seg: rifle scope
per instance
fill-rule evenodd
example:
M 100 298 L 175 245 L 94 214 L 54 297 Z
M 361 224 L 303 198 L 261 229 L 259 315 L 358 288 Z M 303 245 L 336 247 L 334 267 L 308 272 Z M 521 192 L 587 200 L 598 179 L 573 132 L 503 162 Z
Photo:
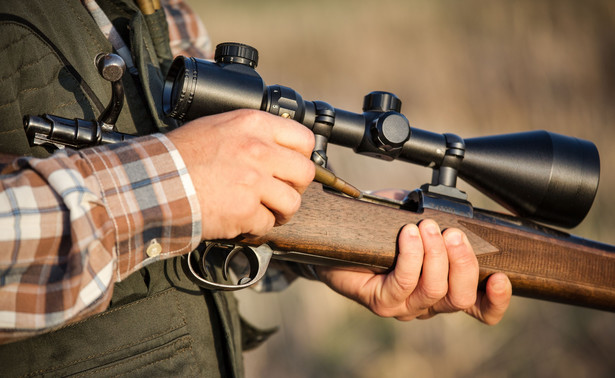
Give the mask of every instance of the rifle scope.
M 386 160 L 397 159 L 432 168 L 434 172 L 431 187 L 437 193 L 448 193 L 437 188 L 454 188 L 458 176 L 518 216 L 562 227 L 573 227 L 579 224 L 591 208 L 598 186 L 600 170 L 599 154 L 594 144 L 588 141 L 544 131 L 537 131 L 464 139 L 452 134 L 439 134 L 411 127 L 401 111 L 401 102 L 394 94 L 386 92 L 372 92 L 364 97 L 363 113 L 355 113 L 333 107 L 323 101 L 306 101 L 293 89 L 279 85 L 267 86 L 255 70 L 258 62 L 258 52 L 252 47 L 236 43 L 226 43 L 216 46 L 215 62 L 180 56 L 175 59 L 166 78 L 163 94 L 163 109 L 168 115 L 180 120 L 187 120 L 242 108 L 257 109 L 298 121 L 313 131 L 316 137 L 315 162 L 326 153 L 326 144 L 331 143 L 351 148 L 356 152 Z

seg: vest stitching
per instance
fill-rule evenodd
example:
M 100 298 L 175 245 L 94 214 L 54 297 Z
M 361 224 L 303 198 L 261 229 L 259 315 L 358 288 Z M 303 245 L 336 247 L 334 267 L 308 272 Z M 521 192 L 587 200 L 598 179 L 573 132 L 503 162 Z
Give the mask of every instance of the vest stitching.
M 73 101 L 66 102 L 58 105 L 49 112 L 47 113 L 54 113 L 58 110 L 72 105 L 78 104 L 80 102 L 77 100 L 71 100 Z M 2 109 L 18 103 L 18 99 L 15 99 L 11 101 L 3 104 L 0 104 L 0 109 Z M 14 130 L 7 130 L 3 131 L 0 131 L 0 134 L 9 131 L 16 131 Z M 82 95 L 81 98 L 85 98 Z
M 63 364 L 50 367 L 29 373 L 26 377 L 52 372 L 69 366 L 95 358 L 101 357 L 105 355 L 143 343 L 154 339 L 186 326 L 186 320 L 182 315 L 182 322 L 175 327 L 171 327 L 158 333 L 136 341 L 113 348 L 72 361 L 68 361 Z M 175 293 L 171 289 L 167 289 L 152 296 L 102 313 L 58 329 L 57 331 L 64 329 L 73 328 L 80 324 L 95 318 L 103 317 L 117 311 L 135 306 L 142 303 L 156 299 L 165 295 L 171 294 L 176 303 L 176 307 L 179 307 L 179 301 Z
M 166 358 L 154 361 L 146 365 L 140 367 L 129 372 L 126 372 L 120 375 L 126 375 L 129 373 L 133 373 L 139 370 L 141 370 L 155 364 L 157 364 L 164 361 L 169 360 L 180 354 L 184 352 L 184 350 L 188 350 L 193 357 L 194 357 L 194 349 L 192 346 L 192 340 L 190 340 L 190 345 L 186 347 L 177 350 L 170 356 Z M 193 374 L 194 372 L 194 365 L 188 363 L 188 367 Z
M 73 100 L 62 104 L 60 104 L 53 109 L 52 112 L 53 113 L 57 110 L 73 105 L 77 104 L 80 102 L 77 100 Z M 84 97 L 82 96 L 81 96 L 82 98 Z
M 188 324 L 187 320 L 185 319 L 187 318 L 185 312 L 183 308 L 179 302 L 176 295 L 175 296 L 177 309 L 181 316 L 183 324 Z M 197 361 L 196 360 L 196 355 L 194 354 L 194 350 L 190 346 L 190 352 L 192 356 L 193 360 Z M 191 345 L 192 345 L 192 334 L 189 333 L 188 335 L 190 338 Z
M 75 377 L 85 376 L 99 373 L 119 367 L 121 365 L 142 359 L 146 357 L 151 354 L 155 353 L 161 349 L 168 349 L 170 346 L 173 351 L 173 346 L 177 344 L 181 343 L 186 336 L 182 337 L 182 338 L 175 340 L 169 345 L 165 345 L 150 351 L 141 354 L 137 357 L 131 357 L 126 361 L 119 361 L 111 366 L 106 367 L 90 371 L 86 371 L 79 374 L 75 375 Z M 126 375 L 148 367 L 149 366 L 171 359 L 187 350 L 192 350 L 192 342 L 193 341 L 189 340 L 189 345 L 179 349 L 175 349 L 173 354 L 168 357 L 154 361 L 135 369 L 121 373 L 115 376 L 124 376 Z M 192 371 L 192 365 L 189 365 L 191 369 Z
M 12 41 L 5 45 L 0 48 L 0 54 L 4 54 L 6 50 L 7 50 L 12 47 L 12 46 L 22 42 L 25 39 L 31 36 L 31 34 L 27 33 L 23 33 L 25 34 L 20 35 L 18 39 Z M 16 23 L 10 22 L 0 22 L 0 25 L 9 24 L 14 24 Z M 16 24 L 16 26 L 20 26 L 22 25 Z
M 88 93 L 87 98 L 91 104 L 101 112 L 103 111 L 105 107 L 94 92 L 70 63 L 67 58 L 63 55 L 62 51 L 37 28 L 26 20 L 22 18 L 8 14 L 0 13 L 0 22 L 12 23 L 23 28 L 32 34 L 44 44 L 49 47 L 54 54 L 78 83 L 81 91 Z
M 90 37 L 90 38 L 94 43 L 96 46 L 98 50 L 104 50 L 104 47 L 99 44 L 97 38 L 95 38 L 90 29 L 86 24 L 82 17 L 79 14 L 76 10 L 73 3 L 72 3 L 68 5 L 71 7 L 73 13 L 78 20 L 79 20 L 83 27 L 87 32 Z M 78 5 L 82 8 L 83 8 L 82 4 Z
M 53 51 L 49 50 L 49 52 L 40 57 L 36 60 L 34 60 L 26 64 L 22 65 L 16 70 L 6 75 L 7 76 L 0 77 L 0 82 L 4 81 L 10 78 L 15 74 L 17 73 L 21 73 L 23 70 L 40 63 L 43 59 L 47 58 L 50 55 L 55 55 Z
M 0 109 L 7 107 L 18 102 L 19 102 L 19 96 L 28 93 L 35 92 L 53 85 L 59 72 L 66 67 L 60 66 L 56 72 L 51 79 L 51 80 L 41 86 L 33 87 L 22 89 L 18 91 L 15 97 L 7 102 L 0 105 Z M 87 99 L 81 90 L 80 86 L 77 86 L 77 90 L 73 93 L 77 98 L 74 100 L 58 105 L 48 113 L 53 113 L 55 110 L 63 108 L 70 105 L 78 103 L 78 99 L 79 100 Z M 44 57 L 40 57 L 42 58 L 30 64 L 32 66 L 40 62 Z M 26 66 L 22 66 L 22 67 L 13 73 L 13 74 L 21 72 L 21 68 L 26 68 Z M 76 79 L 71 76 L 72 81 Z M 0 77 L 0 81 L 4 80 Z M 80 83 L 75 81 L 77 85 Z
M 53 74 L 51 81 L 45 83 L 41 86 L 22 89 L 16 94 L 14 98 L 7 102 L 0 105 L 0 109 L 8 107 L 18 102 L 19 102 L 19 96 L 23 94 L 43 89 L 52 85 L 54 82 L 60 70 L 65 67 L 62 61 L 57 56 L 55 52 L 50 47 L 47 53 L 27 63 L 22 65 L 16 70 L 0 78 L 0 82 L 3 82 L 17 74 L 21 74 L 22 71 L 39 64 L 50 55 L 54 56 L 60 65 L 59 69 Z M 34 35 L 22 24 L 11 22 L 3 22 L 0 24 L 11 25 L 21 28 L 26 32 L 21 36 L 4 47 L 0 52 L 0 53 L 5 51 L 11 47 L 20 43 L 29 38 L 34 37 L 39 41 L 41 40 Z M 88 101 L 85 95 L 82 91 L 77 80 L 71 75 L 70 77 L 77 86 L 74 95 L 79 97 L 75 100 L 61 104 L 60 104 L 53 109 L 50 113 L 62 108 L 78 103 L 80 99 Z

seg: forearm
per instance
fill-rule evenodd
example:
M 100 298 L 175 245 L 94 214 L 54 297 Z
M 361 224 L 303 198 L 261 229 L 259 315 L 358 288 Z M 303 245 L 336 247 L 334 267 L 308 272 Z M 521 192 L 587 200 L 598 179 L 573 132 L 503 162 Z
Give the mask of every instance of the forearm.
M 188 252 L 198 244 L 201 236 L 200 212 L 191 181 L 178 153 L 165 136 L 141 138 L 139 142 L 58 154 L 49 159 L 20 159 L 7 168 L 0 184 L 0 228 L 7 231 L 0 239 L 0 328 L 4 331 L 0 338 L 34 334 L 80 318 L 93 312 L 104 310 L 110 299 L 113 283 L 122 279 L 143 266 L 156 260 Z

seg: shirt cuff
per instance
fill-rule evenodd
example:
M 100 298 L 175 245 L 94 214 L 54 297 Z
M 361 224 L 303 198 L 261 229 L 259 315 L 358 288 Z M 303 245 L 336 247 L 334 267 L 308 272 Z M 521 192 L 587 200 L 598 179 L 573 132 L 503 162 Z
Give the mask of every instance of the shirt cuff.
M 102 198 L 114 225 L 116 237 L 117 271 L 120 280 L 144 266 L 157 260 L 187 253 L 196 248 L 200 241 L 202 231 L 200 210 L 195 189 L 184 162 L 177 150 L 168 138 L 161 134 L 154 134 L 125 143 L 84 150 L 81 153 L 90 166 L 100 186 Z

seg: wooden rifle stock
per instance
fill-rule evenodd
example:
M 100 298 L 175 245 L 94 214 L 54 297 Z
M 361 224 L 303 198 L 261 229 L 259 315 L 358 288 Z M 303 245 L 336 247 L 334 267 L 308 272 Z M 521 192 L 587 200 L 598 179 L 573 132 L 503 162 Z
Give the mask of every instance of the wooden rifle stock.
M 615 247 L 576 237 L 565 233 L 507 216 L 475 209 L 474 218 L 468 218 L 440 211 L 426 209 L 421 213 L 409 211 L 348 198 L 323 190 L 322 185 L 313 183 L 304 194 L 301 208 L 288 224 L 275 228 L 265 236 L 257 238 L 244 238 L 238 242 L 251 245 L 269 244 L 275 252 L 274 258 L 301 262 L 371 270 L 379 272 L 390 270 L 395 265 L 397 236 L 404 224 L 415 223 L 428 218 L 437 221 L 443 229 L 454 227 L 459 228 L 467 234 L 479 261 L 481 283 L 494 272 L 503 272 L 510 278 L 513 288 L 513 294 L 528 297 L 610 311 L 615 311 Z

